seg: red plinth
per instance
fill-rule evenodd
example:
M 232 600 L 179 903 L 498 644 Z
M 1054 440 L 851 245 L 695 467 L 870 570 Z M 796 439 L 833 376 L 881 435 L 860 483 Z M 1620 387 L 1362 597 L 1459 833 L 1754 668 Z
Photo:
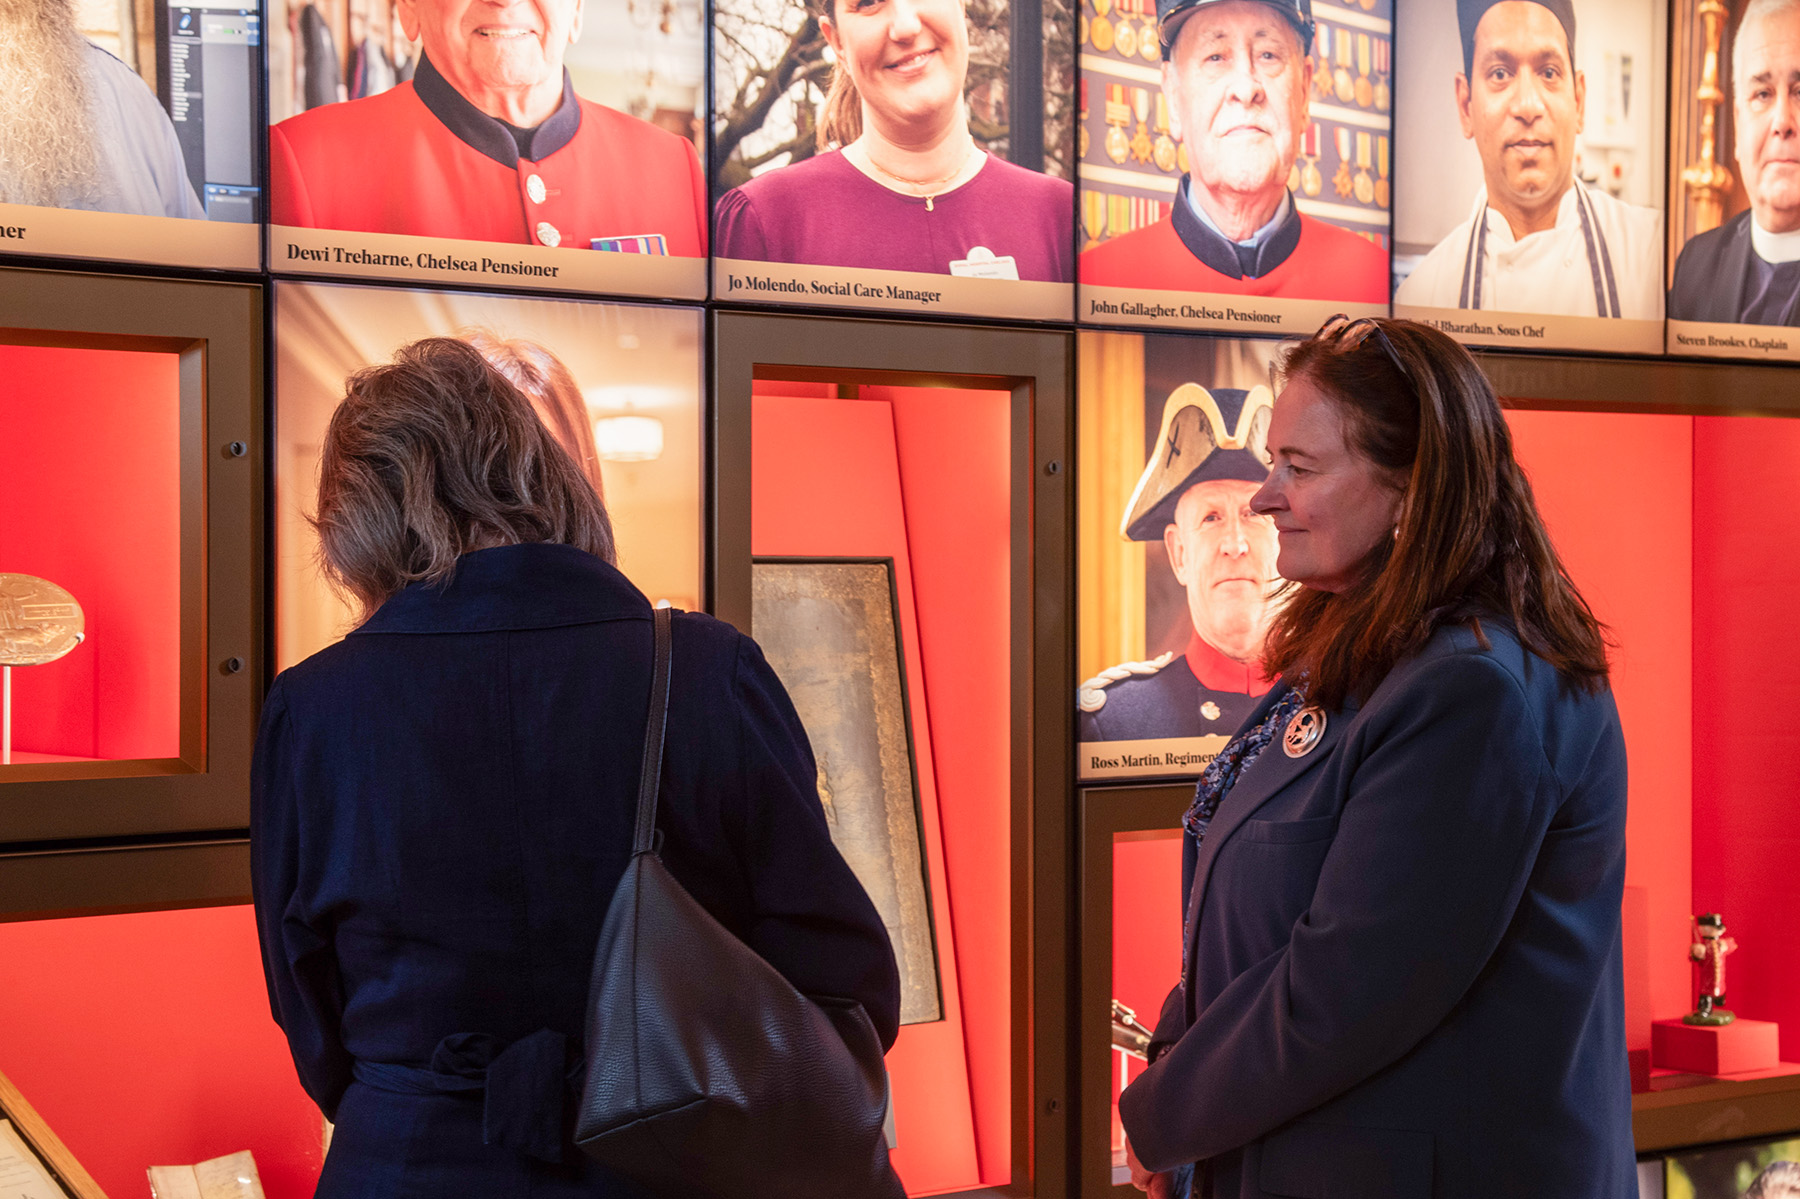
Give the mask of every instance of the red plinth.
M 1651 1067 L 1651 1053 L 1649 1049 L 1634 1049 L 1628 1051 L 1630 1086 L 1632 1093 L 1648 1091 Z
M 1678 1019 L 1655 1021 L 1652 1031 L 1652 1056 L 1654 1064 L 1660 1068 L 1707 1075 L 1726 1075 L 1773 1068 L 1779 1065 L 1779 1027 L 1775 1022 L 1741 1019 L 1724 1026 L 1689 1026 Z

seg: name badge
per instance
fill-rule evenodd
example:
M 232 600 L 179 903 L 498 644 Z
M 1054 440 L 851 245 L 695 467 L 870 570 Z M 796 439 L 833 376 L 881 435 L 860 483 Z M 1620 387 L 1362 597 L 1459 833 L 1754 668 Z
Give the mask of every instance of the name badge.
M 954 276 L 1018 281 L 1019 277 L 1014 256 L 997 257 L 986 247 L 978 246 L 971 249 L 967 258 L 962 260 L 953 260 L 950 264 L 950 273 Z

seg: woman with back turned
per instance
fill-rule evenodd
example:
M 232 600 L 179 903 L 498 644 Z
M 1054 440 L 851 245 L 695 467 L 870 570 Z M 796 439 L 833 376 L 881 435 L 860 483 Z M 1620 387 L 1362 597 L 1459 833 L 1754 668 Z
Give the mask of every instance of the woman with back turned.
M 355 374 L 325 436 L 316 522 L 325 571 L 362 604 L 362 623 L 342 641 L 279 675 L 265 704 L 253 771 L 252 854 L 257 916 L 274 1016 L 286 1033 L 303 1086 L 337 1127 L 318 1186 L 320 1196 L 643 1197 L 646 1193 L 579 1154 L 569 1140 L 591 963 L 609 900 L 630 856 L 652 670 L 651 604 L 613 565 L 612 529 L 601 500 L 516 387 L 467 342 L 439 337 L 403 348 L 394 363 Z M 886 1048 L 898 1031 L 898 980 L 888 938 L 873 906 L 829 838 L 806 736 L 782 687 L 751 639 L 701 614 L 674 617 L 667 750 L 661 783 L 662 860 L 693 897 L 804 993 L 861 1002 Z
M 1186 819 L 1184 971 L 1154 1033 L 1151 1065 L 1119 1101 L 1137 1185 L 1153 1194 L 1219 1199 L 1353 1194 L 1405 1199 L 1627 1199 L 1636 1195 L 1620 949 L 1626 806 L 1626 749 L 1611 692 L 1603 630 L 1567 575 L 1540 519 L 1494 392 L 1469 354 L 1441 333 L 1409 321 L 1337 319 L 1289 353 L 1268 437 L 1273 469 L 1251 506 L 1274 521 L 1290 600 L 1273 625 L 1263 666 L 1283 678 L 1204 774 Z

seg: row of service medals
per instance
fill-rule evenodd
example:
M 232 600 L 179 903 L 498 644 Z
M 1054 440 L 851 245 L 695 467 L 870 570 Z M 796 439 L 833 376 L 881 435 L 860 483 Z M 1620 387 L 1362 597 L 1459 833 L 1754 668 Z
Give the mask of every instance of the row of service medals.
M 1098 242 L 1108 235 L 1117 236 L 1157 223 L 1167 217 L 1172 206 L 1170 202 L 1146 197 L 1104 193 L 1091 189 L 1083 189 L 1081 196 L 1083 226 L 1092 242 Z
M 1387 135 L 1340 127 L 1331 129 L 1338 165 L 1330 182 L 1334 193 L 1341 198 L 1353 197 L 1362 204 L 1374 204 L 1385 209 L 1390 203 L 1390 141 Z M 1290 174 L 1289 187 L 1311 197 L 1320 196 L 1326 181 L 1320 168 L 1322 132 L 1318 122 L 1310 122 L 1303 136 L 1301 153 Z
M 1138 57 L 1149 63 L 1161 63 L 1161 54 L 1153 0 L 1091 0 L 1095 15 L 1090 19 L 1084 10 L 1078 17 L 1078 40 L 1081 45 L 1090 45 L 1101 53 L 1116 53 L 1127 59 Z
M 1321 23 L 1315 29 L 1316 66 L 1313 89 L 1320 98 L 1368 110 L 1387 112 L 1391 106 L 1391 43 L 1367 33 L 1340 29 Z
M 1104 118 L 1107 129 L 1102 145 L 1108 158 L 1121 166 L 1132 160 L 1140 164 L 1154 163 L 1159 171 L 1185 173 L 1188 168 L 1185 147 L 1179 146 L 1170 135 L 1169 109 L 1166 98 L 1156 89 L 1118 83 L 1106 83 Z M 1086 80 L 1081 80 L 1080 116 L 1084 129 L 1088 110 Z M 1084 143 L 1081 148 L 1084 155 L 1088 147 Z

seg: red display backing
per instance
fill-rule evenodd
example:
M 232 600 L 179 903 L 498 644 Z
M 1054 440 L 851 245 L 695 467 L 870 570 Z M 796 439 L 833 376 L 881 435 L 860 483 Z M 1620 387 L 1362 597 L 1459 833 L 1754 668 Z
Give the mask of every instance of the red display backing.
M 1508 412 L 1518 458 L 1527 472 L 1549 531 L 1573 579 L 1615 639 L 1612 684 L 1627 742 L 1629 778 L 1626 885 L 1643 889 L 1642 920 L 1626 902 L 1627 963 L 1647 959 L 1648 969 L 1631 975 L 1649 994 L 1628 996 L 1628 1008 L 1653 1020 L 1682 1015 L 1692 1006 L 1686 955 L 1692 888 L 1691 840 L 1694 655 L 1691 648 L 1694 504 L 1693 417 L 1516 411 Z M 1650 1027 L 1639 1022 L 1626 1029 L 1629 1049 L 1649 1048 Z M 1641 955 L 1630 940 L 1641 933 L 1647 939 Z
M 0 924 L 0 961 L 7 962 L 7 985 L 0 990 L 0 1067 L 112 1199 L 148 1195 L 148 1166 L 193 1163 L 246 1148 L 254 1153 L 268 1199 L 301 1199 L 312 1194 L 322 1159 L 322 1118 L 298 1084 L 285 1041 L 270 1016 L 251 910 L 248 906 Z
M 898 1143 L 894 1160 L 911 1194 L 920 1195 L 1007 1181 L 1010 1175 L 1010 885 L 1009 533 L 1008 472 L 1009 394 L 908 388 L 864 389 L 859 400 L 773 395 L 765 384 L 753 407 L 752 548 L 760 556 L 888 556 L 895 562 L 945 1014 L 941 1022 L 906 1026 L 890 1056 Z
M 1800 872 L 1800 722 L 1800 644 L 1788 608 L 1800 594 L 1800 505 L 1793 494 L 1800 475 L 1800 420 L 1696 418 L 1694 449 L 1694 744 L 1693 912 L 1718 911 L 1741 948 L 1727 959 L 1728 1006 L 1742 1016 L 1781 1024 L 1781 1057 L 1800 1063 Z
M 13 670 L 15 750 L 32 759 L 139 759 L 179 757 L 180 588 L 179 365 L 175 354 L 0 345 L 0 377 L 7 380 L 0 416 L 0 571 L 46 578 L 72 593 L 85 611 L 87 640 L 61 660 Z

